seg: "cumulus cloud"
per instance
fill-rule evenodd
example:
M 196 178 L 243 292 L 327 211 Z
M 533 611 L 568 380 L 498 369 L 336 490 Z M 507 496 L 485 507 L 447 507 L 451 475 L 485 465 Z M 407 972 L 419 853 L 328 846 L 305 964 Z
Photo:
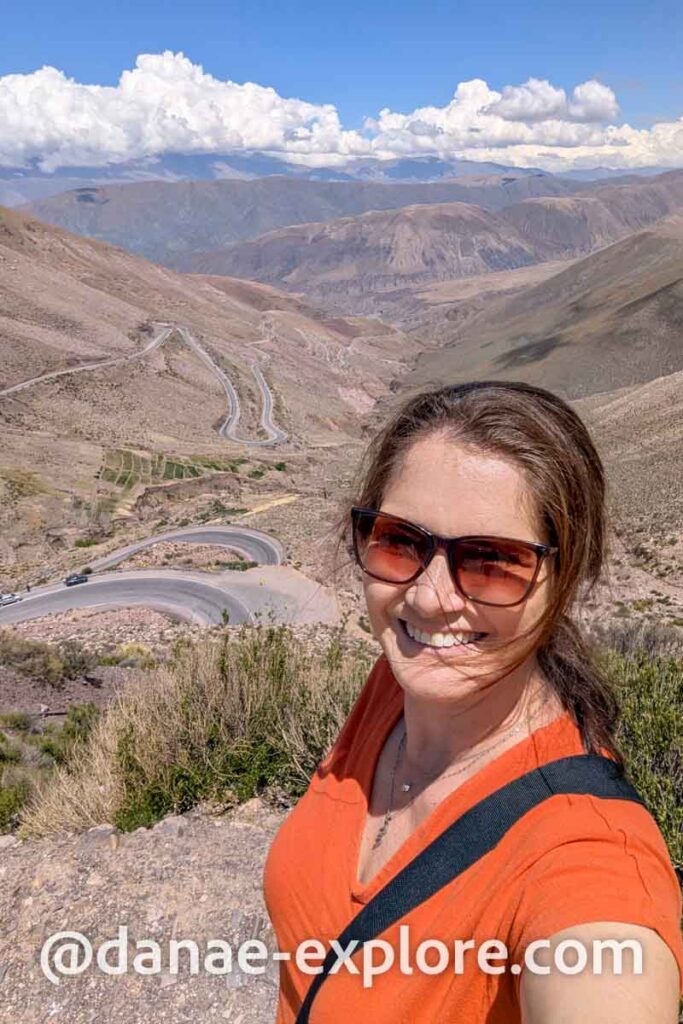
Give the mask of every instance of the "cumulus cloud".
M 240 84 L 216 79 L 180 53 L 166 52 L 160 55 L 139 55 L 134 70 L 124 71 L 116 87 L 80 84 L 51 66 L 27 75 L 8 75 L 0 79 L 0 164 L 21 166 L 36 158 L 46 172 L 64 166 L 100 166 L 169 152 L 192 153 L 228 152 L 241 150 L 335 152 L 359 152 L 368 145 L 357 133 L 343 131 L 333 104 L 316 105 L 297 99 L 283 99 L 274 89 L 251 83 Z
M 393 158 L 424 155 L 481 160 L 559 170 L 603 164 L 614 167 L 677 166 L 683 165 L 683 118 L 639 130 L 617 122 L 619 107 L 612 89 L 595 80 L 580 83 L 569 93 L 547 81 L 533 78 L 495 91 L 482 78 L 459 83 L 449 103 L 402 113 L 386 108 L 365 122 L 362 131 L 344 129 L 335 106 L 280 96 L 274 89 L 253 83 L 240 84 L 214 77 L 180 53 L 140 54 L 133 69 L 124 71 L 116 87 L 79 83 L 49 65 L 29 74 L 0 76 L 0 166 L 28 167 L 35 162 L 46 172 L 69 166 L 96 167 L 159 156 L 165 153 L 226 153 L 259 151 L 310 166 L 341 165 L 359 157 Z
M 511 121 L 535 122 L 559 119 L 582 122 L 607 122 L 617 117 L 619 110 L 616 97 L 611 89 L 598 81 L 591 80 L 577 86 L 569 99 L 564 89 L 554 87 L 549 81 L 532 78 L 522 85 L 504 87 L 500 98 L 485 111 Z

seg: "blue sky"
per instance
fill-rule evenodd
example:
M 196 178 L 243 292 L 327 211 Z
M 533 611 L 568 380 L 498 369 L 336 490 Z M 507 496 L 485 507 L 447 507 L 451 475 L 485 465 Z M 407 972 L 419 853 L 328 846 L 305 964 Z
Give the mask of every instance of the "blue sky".
M 1 23 L 3 45 L 0 51 L 0 166 L 27 167 L 37 160 L 47 173 L 66 166 L 93 166 L 152 159 L 169 152 L 227 154 L 255 149 L 311 166 L 340 166 L 352 158 L 454 157 L 557 170 L 602 166 L 621 168 L 683 166 L 683 18 L 680 0 L 577 0 L 572 4 L 518 0 L 393 2 L 252 0 L 248 2 L 126 0 L 104 5 L 87 0 L 26 0 L 6 6 Z
M 344 4 L 251 0 L 247 3 L 167 0 L 121 0 L 107 5 L 85 0 L 27 0 L 4 5 L 0 73 L 31 72 L 48 63 L 84 83 L 115 84 L 122 70 L 133 66 L 137 54 L 179 50 L 214 76 L 274 86 L 280 95 L 336 104 L 345 127 L 357 127 L 365 115 L 374 115 L 384 106 L 403 112 L 425 104 L 445 105 L 458 82 L 481 76 L 495 89 L 541 77 L 569 90 L 579 82 L 596 77 L 615 89 L 623 117 L 637 127 L 683 114 L 683 17 L 680 0 L 581 0 L 573 3 L 497 2 L 364 2 L 345 0 Z

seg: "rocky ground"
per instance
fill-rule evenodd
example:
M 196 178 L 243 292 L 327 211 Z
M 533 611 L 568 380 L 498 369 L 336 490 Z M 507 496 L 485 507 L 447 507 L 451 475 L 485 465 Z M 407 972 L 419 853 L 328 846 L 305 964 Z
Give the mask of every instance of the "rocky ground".
M 219 545 L 179 543 L 164 541 L 137 552 L 118 564 L 116 568 L 128 570 L 132 569 L 165 568 L 172 566 L 201 569 L 205 571 L 223 571 L 229 563 L 245 561 L 245 556 L 241 553 Z
M 269 1024 L 274 1020 L 278 981 L 277 963 L 265 961 L 266 973 L 251 977 L 239 968 L 236 957 L 239 944 L 248 939 L 262 939 L 270 952 L 276 948 L 262 896 L 262 871 L 267 849 L 287 812 L 255 799 L 223 814 L 205 806 L 181 817 L 168 817 L 152 828 L 124 834 L 105 824 L 80 835 L 20 843 L 12 836 L 0 836 L 0 1024 L 41 1024 L 47 1020 L 72 1024 L 182 1024 L 188 1022 L 246 1024 Z M 52 934 L 66 930 L 85 934 L 96 952 L 102 942 L 119 936 L 119 926 L 127 927 L 129 972 L 117 976 L 105 974 L 94 964 L 78 976 L 64 977 L 55 986 L 41 970 L 41 947 Z M 235 956 L 231 972 L 218 977 L 200 970 L 211 938 L 228 942 Z M 182 953 L 177 975 L 169 970 L 169 940 L 190 939 L 198 944 L 200 973 L 192 975 Z M 161 971 L 145 976 L 132 970 L 138 941 L 154 939 L 161 948 Z M 116 953 L 111 951 L 108 962 L 115 963 Z

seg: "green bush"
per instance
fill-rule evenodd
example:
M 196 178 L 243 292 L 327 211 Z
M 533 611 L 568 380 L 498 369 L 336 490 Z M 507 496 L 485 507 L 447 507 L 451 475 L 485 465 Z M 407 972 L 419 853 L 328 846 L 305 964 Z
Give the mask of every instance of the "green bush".
M 672 655 L 651 655 L 642 650 L 626 655 L 612 651 L 604 654 L 602 660 L 614 687 L 621 710 L 621 718 L 617 734 L 618 743 L 624 755 L 629 777 L 657 821 L 666 840 L 674 862 L 683 866 L 683 659 Z
M 5 787 L 0 786 L 0 833 L 5 833 L 12 830 L 18 823 L 21 810 L 28 796 L 29 790 L 27 785 L 20 784 L 15 786 Z
M 5 714 L 0 715 L 0 728 L 23 732 L 28 731 L 31 727 L 31 719 L 29 715 L 21 712 L 10 712 Z
M 84 743 L 89 737 L 100 713 L 98 708 L 92 703 L 77 705 L 72 705 L 68 708 L 65 720 L 61 727 L 48 726 L 37 740 L 37 744 L 42 751 L 47 754 L 58 764 L 64 764 L 68 762 L 76 747 Z
M 203 799 L 233 797 L 241 802 L 274 786 L 294 799 L 304 792 L 317 763 L 324 755 L 348 712 L 370 665 L 356 658 L 355 671 L 344 671 L 340 644 L 334 633 L 320 664 L 312 687 L 310 674 L 302 670 L 302 653 L 288 627 L 244 626 L 237 644 L 221 639 L 208 658 L 193 647 L 180 648 L 172 670 L 176 679 L 183 678 L 181 693 L 165 715 L 150 709 L 159 723 L 163 720 L 172 732 L 160 740 L 167 753 L 150 761 L 149 742 L 130 724 L 120 732 L 116 752 L 117 771 L 123 780 L 125 796 L 112 819 L 122 831 L 147 826 L 172 811 L 182 813 Z M 157 696 L 163 704 L 169 697 L 168 689 Z
M 75 548 L 85 548 L 96 545 L 99 542 L 92 538 L 85 537 L 83 538 L 77 538 L 74 543 Z
M 21 758 L 21 754 L 19 750 L 9 742 L 6 736 L 2 733 L 0 733 L 0 764 L 7 763 L 18 762 Z

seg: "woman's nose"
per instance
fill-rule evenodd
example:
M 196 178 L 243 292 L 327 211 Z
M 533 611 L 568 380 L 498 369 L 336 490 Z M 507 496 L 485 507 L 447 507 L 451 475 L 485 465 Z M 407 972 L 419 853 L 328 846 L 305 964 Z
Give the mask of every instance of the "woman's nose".
M 429 611 L 433 608 L 447 607 L 452 610 L 457 610 L 464 606 L 466 600 L 457 588 L 451 574 L 445 551 L 438 550 L 426 568 L 410 585 L 409 592 L 411 599 L 411 606 L 421 610 L 421 616 L 425 621 L 429 621 Z

